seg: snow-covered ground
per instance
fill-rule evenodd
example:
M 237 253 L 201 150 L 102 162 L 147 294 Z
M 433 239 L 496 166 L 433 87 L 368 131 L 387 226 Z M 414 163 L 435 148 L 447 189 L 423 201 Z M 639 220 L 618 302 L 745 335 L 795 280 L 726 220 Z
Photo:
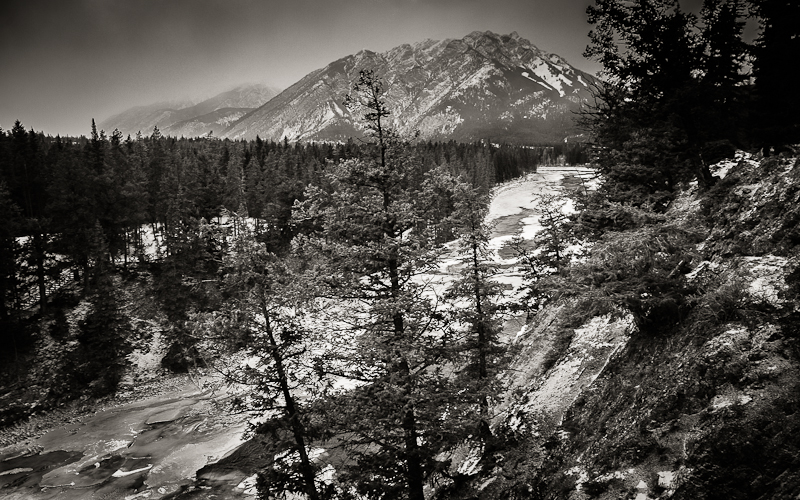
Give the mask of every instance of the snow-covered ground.
M 553 166 L 551 167 L 539 167 L 538 171 L 500 185 L 494 188 L 487 220 L 493 227 L 489 248 L 491 252 L 491 258 L 499 268 L 499 272 L 494 278 L 507 291 L 504 295 L 504 301 L 518 300 L 523 276 L 517 267 L 517 258 L 507 255 L 501 255 L 501 250 L 516 236 L 520 236 L 526 240 L 531 240 L 541 229 L 537 195 L 563 195 L 565 177 L 572 177 L 581 188 L 594 189 L 596 183 L 594 171 L 588 167 L 572 166 Z M 427 275 L 419 278 L 430 282 L 436 295 L 441 296 L 448 284 L 453 280 L 460 265 L 456 242 L 452 242 L 447 245 L 447 251 L 442 260 L 436 275 Z M 572 202 L 568 200 L 564 207 L 565 212 L 572 210 Z
M 193 478 L 196 471 L 205 465 L 216 461 L 242 443 L 242 434 L 248 419 L 246 415 L 228 416 L 217 407 L 218 397 L 230 397 L 230 392 L 202 391 L 193 386 L 181 386 L 165 397 L 128 404 L 96 414 L 81 423 L 53 431 L 35 441 L 34 446 L 42 451 L 43 455 L 66 452 L 82 454 L 82 458 L 54 467 L 41 478 L 41 488 L 30 498 L 77 498 L 98 488 L 112 477 L 121 481 L 134 476 L 143 479 L 141 491 L 128 498 L 159 498 L 174 493 Z M 526 238 L 532 237 L 539 227 L 535 195 L 559 193 L 565 176 L 575 176 L 586 179 L 592 176 L 591 170 L 579 167 L 542 167 L 538 172 L 495 188 L 489 212 L 489 219 L 495 226 L 491 241 L 492 257 L 503 268 L 496 278 L 508 291 L 508 296 L 513 298 L 521 283 L 521 278 L 514 265 L 514 258 L 502 258 L 499 251 L 509 239 L 518 234 Z M 450 243 L 447 254 L 437 272 L 421 278 L 427 282 L 432 293 L 440 296 L 460 264 L 454 243 Z M 157 257 L 159 245 L 157 232 L 148 227 L 144 235 L 148 256 Z M 345 334 L 337 335 L 327 341 L 333 349 L 344 349 L 349 342 Z M 237 483 L 245 496 L 255 494 L 251 478 Z M 15 477 L 30 469 L 7 462 L 11 472 L 3 473 Z M 16 492 L 24 499 L 31 492 Z M 23 455 L 16 455 L 20 461 L 28 460 Z M 120 483 L 116 494 L 126 487 Z M 218 387 L 219 383 L 199 385 Z M 143 363 L 154 360 L 137 360 Z

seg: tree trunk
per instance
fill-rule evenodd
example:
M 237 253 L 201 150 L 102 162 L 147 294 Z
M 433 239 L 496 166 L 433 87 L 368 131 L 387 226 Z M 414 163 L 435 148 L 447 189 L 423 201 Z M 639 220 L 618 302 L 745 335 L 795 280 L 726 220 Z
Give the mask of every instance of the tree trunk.
M 714 185 L 716 181 L 716 179 L 711 173 L 708 165 L 704 161 L 700 160 L 698 165 L 696 174 L 699 185 L 704 189 L 708 189 Z
M 40 312 L 44 313 L 47 303 L 47 297 L 44 262 L 44 235 L 37 231 L 33 234 L 34 256 L 36 264 L 37 285 L 38 283 Z
M 398 362 L 395 369 L 401 372 L 406 400 L 402 410 L 402 427 L 404 434 L 404 440 L 406 471 L 405 471 L 409 500 L 424 500 L 424 476 L 420 460 L 420 452 L 417 440 L 416 419 L 412 400 L 413 384 L 409 365 L 400 352 L 396 352 Z M 388 263 L 392 298 L 397 300 L 400 296 L 399 266 L 396 259 L 390 259 Z M 405 335 L 405 325 L 403 312 L 396 312 L 393 318 L 394 336 L 401 341 Z
M 483 311 L 480 284 L 481 276 L 480 278 L 478 247 L 477 241 L 472 241 L 472 257 L 474 288 L 474 294 L 476 318 L 475 326 L 477 335 L 477 346 L 479 378 L 482 381 L 488 378 L 487 358 L 486 357 L 487 343 L 484 312 Z M 480 401 L 480 411 L 481 419 L 485 422 L 488 418 L 488 396 L 483 396 Z
M 265 304 L 262 304 L 262 310 L 265 320 L 265 329 L 270 343 L 272 355 L 285 403 L 285 413 L 289 420 L 293 436 L 300 456 L 301 470 L 309 500 L 320 500 L 315 483 L 315 473 L 307 452 L 305 440 L 305 433 L 296 404 L 288 383 L 288 378 L 278 346 L 269 319 L 269 312 Z
M 424 476 L 420 461 L 420 452 L 417 440 L 416 423 L 413 406 L 406 410 L 403 419 L 403 426 L 405 437 L 406 475 L 408 490 L 408 496 L 409 500 L 424 500 Z

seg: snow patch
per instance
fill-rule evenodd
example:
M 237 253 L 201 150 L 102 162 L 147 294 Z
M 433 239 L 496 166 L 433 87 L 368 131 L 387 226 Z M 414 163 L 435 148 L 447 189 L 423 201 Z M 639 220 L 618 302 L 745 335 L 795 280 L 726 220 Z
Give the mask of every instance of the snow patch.
M 673 489 L 674 481 L 675 477 L 675 473 L 671 471 L 663 471 L 657 473 L 658 477 L 658 486 L 665 489 Z
M 747 272 L 751 275 L 752 279 L 748 288 L 748 294 L 754 298 L 759 300 L 763 300 L 773 306 L 779 306 L 784 302 L 781 298 L 782 292 L 786 290 L 785 276 L 788 265 L 788 260 L 784 257 L 769 255 L 758 257 L 747 257 L 743 258 Z
M 235 488 L 243 490 L 243 494 L 250 496 L 254 496 L 258 494 L 256 485 L 257 483 L 257 474 L 247 477 L 240 482 Z
M 536 80 L 532 78 L 528 72 L 524 72 L 523 71 L 522 76 L 530 80 L 535 83 L 540 85 L 548 89 L 549 90 L 556 90 L 555 88 L 549 85 L 543 81 Z M 563 97 L 563 92 L 562 95 Z
M 737 405 L 745 405 L 752 401 L 752 397 L 745 394 L 722 394 L 720 395 L 716 395 L 712 400 L 710 405 L 712 413 L 722 409 Z
M 723 160 L 709 167 L 710 172 L 717 177 L 724 178 L 732 168 L 742 163 L 746 165 L 751 169 L 758 167 L 758 162 L 752 154 L 740 150 L 735 153 L 734 159 Z
M 560 96 L 563 97 L 565 93 L 562 87 L 562 81 L 559 77 L 559 75 L 554 75 L 548 65 L 543 64 L 533 68 L 533 72 L 535 75 L 543 80 L 554 89 L 558 91 Z
M 0 472 L 0 476 L 7 475 L 11 475 L 23 473 L 31 472 L 34 470 L 31 468 L 14 468 L 16 469 L 12 469 Z
M 139 473 L 145 471 L 149 470 L 154 466 L 150 463 L 148 466 L 141 468 L 129 471 L 124 471 L 119 469 L 112 474 L 112 477 L 123 477 Z

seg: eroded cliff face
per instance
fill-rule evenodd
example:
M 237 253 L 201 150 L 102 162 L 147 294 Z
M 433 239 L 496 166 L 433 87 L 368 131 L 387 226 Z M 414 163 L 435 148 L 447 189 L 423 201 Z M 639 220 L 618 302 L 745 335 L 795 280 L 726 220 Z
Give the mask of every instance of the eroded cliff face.
M 678 304 L 647 322 L 623 304 L 594 315 L 589 301 L 575 298 L 548 305 L 516 338 L 517 354 L 507 375 L 508 390 L 493 427 L 502 446 L 485 445 L 482 465 L 471 468 L 471 492 L 479 497 L 599 499 L 796 498 L 800 491 L 800 283 L 797 208 L 800 204 L 800 162 L 795 157 L 756 161 L 743 155 L 717 172 L 724 178 L 708 193 L 687 189 L 673 204 L 663 222 L 675 230 L 702 229 L 703 239 L 684 251 L 695 258 L 675 270 L 682 274 L 681 297 L 669 298 Z

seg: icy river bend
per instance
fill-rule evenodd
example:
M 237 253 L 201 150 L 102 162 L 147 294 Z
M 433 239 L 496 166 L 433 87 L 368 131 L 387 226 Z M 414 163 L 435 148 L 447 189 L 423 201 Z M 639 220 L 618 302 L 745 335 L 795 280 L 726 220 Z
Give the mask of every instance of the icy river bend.
M 11 499 L 77 499 L 252 498 L 255 492 L 251 479 L 259 464 L 259 457 L 253 457 L 242 437 L 246 424 L 246 415 L 230 415 L 225 410 L 226 394 L 203 391 L 193 384 L 183 381 L 165 395 L 122 405 L 85 417 L 81 422 L 52 430 L 24 450 L 0 451 L 0 497 Z M 496 261 L 505 269 L 497 278 L 511 292 L 519 287 L 521 278 L 514 268 L 512 259 L 503 257 L 497 252 L 515 233 L 529 238 L 539 229 L 534 194 L 556 193 L 566 184 L 575 184 L 592 176 L 592 170 L 579 167 L 541 167 L 538 172 L 496 187 L 488 216 L 495 225 L 492 241 Z M 449 259 L 441 266 L 444 275 L 456 259 Z

